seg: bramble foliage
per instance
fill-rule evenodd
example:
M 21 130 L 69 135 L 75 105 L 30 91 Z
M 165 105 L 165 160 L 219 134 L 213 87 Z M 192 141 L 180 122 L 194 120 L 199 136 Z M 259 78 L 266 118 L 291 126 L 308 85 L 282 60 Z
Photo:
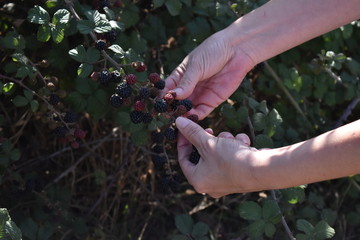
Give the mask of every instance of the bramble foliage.
M 243 194 L 236 194 L 218 199 L 196 194 L 183 176 L 177 162 L 175 143 L 176 130 L 173 122 L 177 116 L 186 114 L 191 103 L 173 101 L 171 94 L 161 99 L 156 97 L 163 84 L 163 80 L 192 49 L 213 33 L 227 26 L 238 17 L 267 2 L 251 1 L 155 0 L 151 1 L 109 0 L 62 0 L 30 1 L 12 0 L 2 4 L 0 11 L 0 192 L 0 239 L 33 239 L 275 239 L 285 239 L 293 236 L 297 239 L 341 239 L 359 237 L 360 211 L 359 176 L 285 189 Z M 280 147 L 307 139 L 359 118 L 360 84 L 360 48 L 360 21 L 356 21 L 305 43 L 255 67 L 246 77 L 239 89 L 204 120 L 198 123 L 215 131 L 246 132 L 250 137 L 255 148 Z

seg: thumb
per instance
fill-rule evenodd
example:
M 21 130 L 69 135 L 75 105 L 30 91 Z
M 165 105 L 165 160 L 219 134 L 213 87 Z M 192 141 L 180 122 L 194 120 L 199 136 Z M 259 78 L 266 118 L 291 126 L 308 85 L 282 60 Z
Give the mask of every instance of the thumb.
M 175 122 L 178 129 L 184 138 L 185 138 L 193 145 L 198 148 L 201 147 L 202 143 L 206 141 L 208 138 L 212 136 L 212 135 L 205 130 L 200 126 L 194 122 L 186 118 L 182 117 L 178 117 Z

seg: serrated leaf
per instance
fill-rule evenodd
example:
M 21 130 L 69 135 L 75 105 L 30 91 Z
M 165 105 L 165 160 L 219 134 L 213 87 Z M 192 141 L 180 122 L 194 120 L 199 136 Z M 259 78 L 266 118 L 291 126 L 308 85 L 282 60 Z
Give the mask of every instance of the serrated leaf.
M 291 204 L 294 204 L 303 202 L 305 198 L 305 192 L 303 187 L 299 186 L 300 187 L 295 187 L 284 189 L 281 190 L 283 196 L 286 201 Z
M 65 34 L 64 35 L 65 30 L 66 29 L 61 26 L 57 25 L 56 26 L 51 28 L 51 32 L 53 41 L 57 44 L 61 42 L 64 38 Z
M 167 8 L 170 15 L 175 16 L 179 14 L 181 10 L 182 6 L 182 3 L 178 0 L 165 0 L 165 4 Z
M 155 8 L 156 8 L 160 7 L 164 4 L 165 0 L 153 0 L 154 9 Z
M 13 149 L 10 153 L 10 160 L 15 161 L 19 160 L 21 155 L 21 153 L 19 149 Z
M 273 143 L 272 139 L 268 136 L 264 134 L 260 134 L 256 136 L 254 140 L 254 144 L 253 144 L 255 148 L 259 149 L 266 148 L 271 148 L 273 147 Z
M 87 77 L 91 74 L 93 69 L 93 65 L 88 63 L 83 63 L 81 64 L 80 64 L 77 70 L 77 73 L 79 77 L 83 78 Z
M 70 12 L 68 10 L 64 9 L 58 9 L 53 16 L 52 20 L 52 24 L 56 25 L 56 26 L 64 28 L 69 21 L 70 19 Z
M 22 221 L 19 225 L 22 230 L 24 236 L 30 239 L 37 239 L 38 226 L 36 222 L 31 218 L 26 218 L 26 219 Z
M 304 219 L 298 219 L 296 222 L 296 226 L 298 230 L 305 232 L 307 234 L 311 234 L 314 229 L 314 227 L 311 223 Z
M 187 239 L 189 238 L 184 235 L 183 235 L 178 234 L 174 236 L 173 235 L 172 240 L 189 240 Z
M 265 230 L 265 224 L 266 224 L 264 220 L 263 219 L 259 219 L 249 225 L 248 229 L 250 237 L 253 238 L 258 238 L 262 237 L 263 234 Z
M 31 102 L 30 100 L 30 105 L 32 112 L 36 112 L 38 110 L 39 106 L 39 102 L 36 100 L 32 100 Z
M 123 126 L 125 126 L 129 124 L 130 122 L 130 117 L 128 113 L 126 112 L 118 112 L 116 115 L 115 120 L 117 123 Z
M 257 110 L 266 115 L 267 115 L 269 111 L 267 107 L 267 104 L 265 100 L 264 100 L 260 102 L 256 107 Z
M 125 52 L 119 45 L 115 44 L 112 45 L 107 48 L 115 53 L 119 54 L 123 56 L 124 56 Z
M 107 19 L 111 20 L 115 19 L 115 15 L 114 11 L 107 7 L 104 7 L 103 9 L 106 15 L 107 15 Z
M 37 32 L 37 40 L 42 41 L 40 42 L 45 42 L 49 41 L 49 40 L 51 37 L 51 29 L 49 25 L 47 24 L 42 24 L 44 25 L 40 25 Z
M 239 204 L 239 215 L 246 220 L 258 220 L 262 218 L 262 211 L 261 207 L 258 203 L 251 201 L 246 201 Z
M 183 234 L 191 234 L 194 224 L 193 220 L 190 215 L 185 214 L 175 215 L 175 224 L 178 230 Z
M 87 49 L 86 54 L 84 61 L 88 63 L 93 63 L 97 62 L 100 58 L 100 53 L 98 49 L 97 51 L 97 49 L 92 47 Z
M 269 222 L 267 222 L 264 227 L 264 232 L 267 237 L 271 237 L 275 234 L 276 230 L 275 225 L 273 223 Z
M 146 138 L 148 137 L 146 131 L 137 131 L 133 133 L 132 134 L 131 138 L 134 144 L 135 143 L 137 145 L 142 145 L 146 144 L 148 139 Z
M 18 107 L 22 107 L 27 105 L 29 102 L 29 100 L 23 96 L 19 95 L 17 95 L 13 100 L 14 105 Z
M 32 91 L 25 89 L 23 92 L 25 97 L 29 100 L 27 101 L 31 101 L 33 98 L 34 93 Z
M 114 20 L 110 20 L 109 23 L 112 29 L 116 29 L 122 31 L 125 29 L 125 26 L 123 22 L 116 21 Z
M 333 237 L 335 234 L 335 230 L 330 226 L 329 225 L 326 221 L 322 220 L 316 224 L 314 230 L 314 237 L 318 240 L 328 239 Z
M 283 122 L 283 121 L 280 115 L 276 109 L 272 109 L 268 115 L 268 123 L 270 124 L 277 125 Z
M 69 55 L 75 60 L 79 62 L 84 62 L 86 57 L 86 51 L 83 45 L 78 45 L 76 48 L 69 50 Z
M 21 66 L 17 71 L 15 76 L 18 78 L 24 78 L 28 76 L 32 76 L 34 72 L 32 68 L 28 66 Z
M 253 125 L 255 130 L 257 131 L 261 131 L 265 129 L 267 124 L 267 122 L 266 115 L 263 113 L 258 112 L 253 115 Z
M 263 218 L 265 221 L 269 221 L 275 224 L 279 222 L 281 217 L 281 213 L 278 205 L 276 201 L 274 200 L 265 200 L 262 208 L 262 212 Z
M 2 90 L 4 93 L 8 93 L 13 89 L 14 85 L 14 83 L 12 82 L 7 82 L 9 83 L 5 83 L 2 88 Z
M 26 65 L 29 61 L 27 57 L 22 53 L 15 53 L 11 55 L 12 59 L 14 62 L 18 62 Z
M 108 20 L 101 20 L 97 22 L 96 21 L 94 31 L 98 33 L 104 33 L 108 32 L 112 30 L 112 28 Z
M 23 36 L 18 34 L 17 32 L 11 31 L 7 33 L 5 37 L 1 39 L 1 42 L 5 48 L 21 50 L 25 48 L 25 40 Z
M 195 238 L 198 238 L 203 236 L 207 234 L 209 231 L 209 226 L 203 222 L 198 222 L 194 225 L 191 235 L 192 236 Z
M 44 24 L 49 22 L 50 21 L 50 17 L 47 11 L 43 8 L 40 6 L 36 5 L 28 11 L 28 16 L 27 18 L 29 22 L 37 24 Z
M 95 23 L 93 21 L 87 20 L 79 20 L 77 23 L 77 28 L 81 34 L 88 34 L 93 31 L 95 27 Z

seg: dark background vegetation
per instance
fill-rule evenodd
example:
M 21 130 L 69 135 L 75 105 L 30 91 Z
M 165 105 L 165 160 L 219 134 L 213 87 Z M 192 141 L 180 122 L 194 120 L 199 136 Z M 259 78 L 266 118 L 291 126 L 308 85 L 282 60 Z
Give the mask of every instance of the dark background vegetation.
M 288 239 L 280 220 L 283 215 L 292 233 L 300 239 L 324 239 L 331 235 L 317 236 L 311 232 L 313 227 L 320 232 L 335 230 L 334 239 L 358 239 L 360 222 L 359 185 L 360 178 L 356 176 L 273 192 L 278 197 L 276 202 L 269 192 L 238 194 L 215 199 L 195 193 L 187 183 L 176 163 L 177 156 L 174 143 L 164 143 L 169 157 L 177 174 L 176 187 L 164 178 L 164 169 L 155 169 L 151 159 L 150 133 L 155 126 L 135 125 L 129 121 L 129 108 L 113 109 L 108 100 L 113 91 L 86 77 L 77 77 L 78 64 L 67 52 L 81 44 L 90 49 L 95 45 L 89 34 L 81 34 L 76 27 L 76 19 L 72 18 L 60 44 L 53 41 L 42 42 L 37 39 L 38 25 L 27 21 L 28 11 L 36 5 L 45 8 L 51 17 L 58 9 L 70 9 L 65 1 L 0 1 L 0 81 L 0 207 L 8 210 L 12 219 L 21 230 L 24 239 L 256 239 Z M 250 135 L 255 147 L 279 147 L 304 140 L 359 118 L 360 34 L 360 21 L 356 21 L 310 41 L 261 64 L 251 71 L 235 94 L 199 124 L 214 129 L 216 133 L 227 130 L 233 133 L 244 132 Z M 116 60 L 123 63 L 141 59 L 148 65 L 148 71 L 138 76 L 145 78 L 147 73 L 158 72 L 164 77 L 170 73 L 192 49 L 213 33 L 227 26 L 238 17 L 261 5 L 266 1 L 155 0 L 109 1 L 109 6 L 121 24 L 115 43 L 124 50 L 124 58 Z M 54 121 L 48 118 L 51 111 L 44 100 L 49 92 L 40 79 L 56 82 L 56 92 L 63 97 L 59 111 L 74 110 L 78 117 L 76 125 L 88 133 L 78 150 L 62 143 L 54 134 Z M 98 1 L 74 1 L 74 6 L 81 18 L 85 18 L 82 9 L 96 9 L 103 13 Z M 20 53 L 31 61 L 24 64 L 31 69 L 19 72 L 22 62 L 14 62 L 14 53 Z M 26 98 L 26 89 L 38 94 L 30 97 L 29 104 L 20 105 L 15 99 L 18 95 Z M 192 219 L 194 223 L 202 222 L 199 236 L 187 233 L 186 226 L 192 229 Z M 24 48 L 12 48 L 9 39 L 21 39 Z M 94 71 L 99 71 L 105 66 L 103 61 L 93 63 Z M 260 208 L 264 213 L 258 217 L 248 217 L 247 212 L 256 214 Z M 281 210 L 266 217 L 265 211 Z M 38 64 L 45 58 L 49 66 Z

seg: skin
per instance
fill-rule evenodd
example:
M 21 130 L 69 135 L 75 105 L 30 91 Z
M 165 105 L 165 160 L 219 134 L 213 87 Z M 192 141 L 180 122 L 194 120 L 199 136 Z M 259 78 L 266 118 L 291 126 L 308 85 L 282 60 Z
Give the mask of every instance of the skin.
M 272 0 L 257 9 L 242 17 L 226 28 L 212 35 L 190 53 L 166 80 L 165 92 L 173 88 L 177 94 L 177 99 L 189 98 L 193 103 L 193 108 L 190 113 L 199 115 L 199 119 L 203 119 L 225 100 L 238 88 L 247 72 L 257 64 L 313 38 L 360 18 L 360 0 Z M 360 153 L 358 148 L 360 123 L 358 121 L 304 142 L 277 149 L 258 150 L 250 147 L 249 138 L 243 134 L 234 136 L 230 133 L 224 132 L 215 137 L 212 130 L 204 130 L 198 125 L 183 118 L 177 118 L 176 123 L 180 133 L 178 141 L 178 154 L 180 166 L 188 180 L 198 192 L 207 193 L 214 197 L 220 197 L 232 193 L 248 192 L 269 189 L 282 188 L 355 174 L 360 172 L 360 167 L 356 158 Z M 196 146 L 201 156 L 200 162 L 195 166 L 187 160 L 192 148 L 192 144 Z

